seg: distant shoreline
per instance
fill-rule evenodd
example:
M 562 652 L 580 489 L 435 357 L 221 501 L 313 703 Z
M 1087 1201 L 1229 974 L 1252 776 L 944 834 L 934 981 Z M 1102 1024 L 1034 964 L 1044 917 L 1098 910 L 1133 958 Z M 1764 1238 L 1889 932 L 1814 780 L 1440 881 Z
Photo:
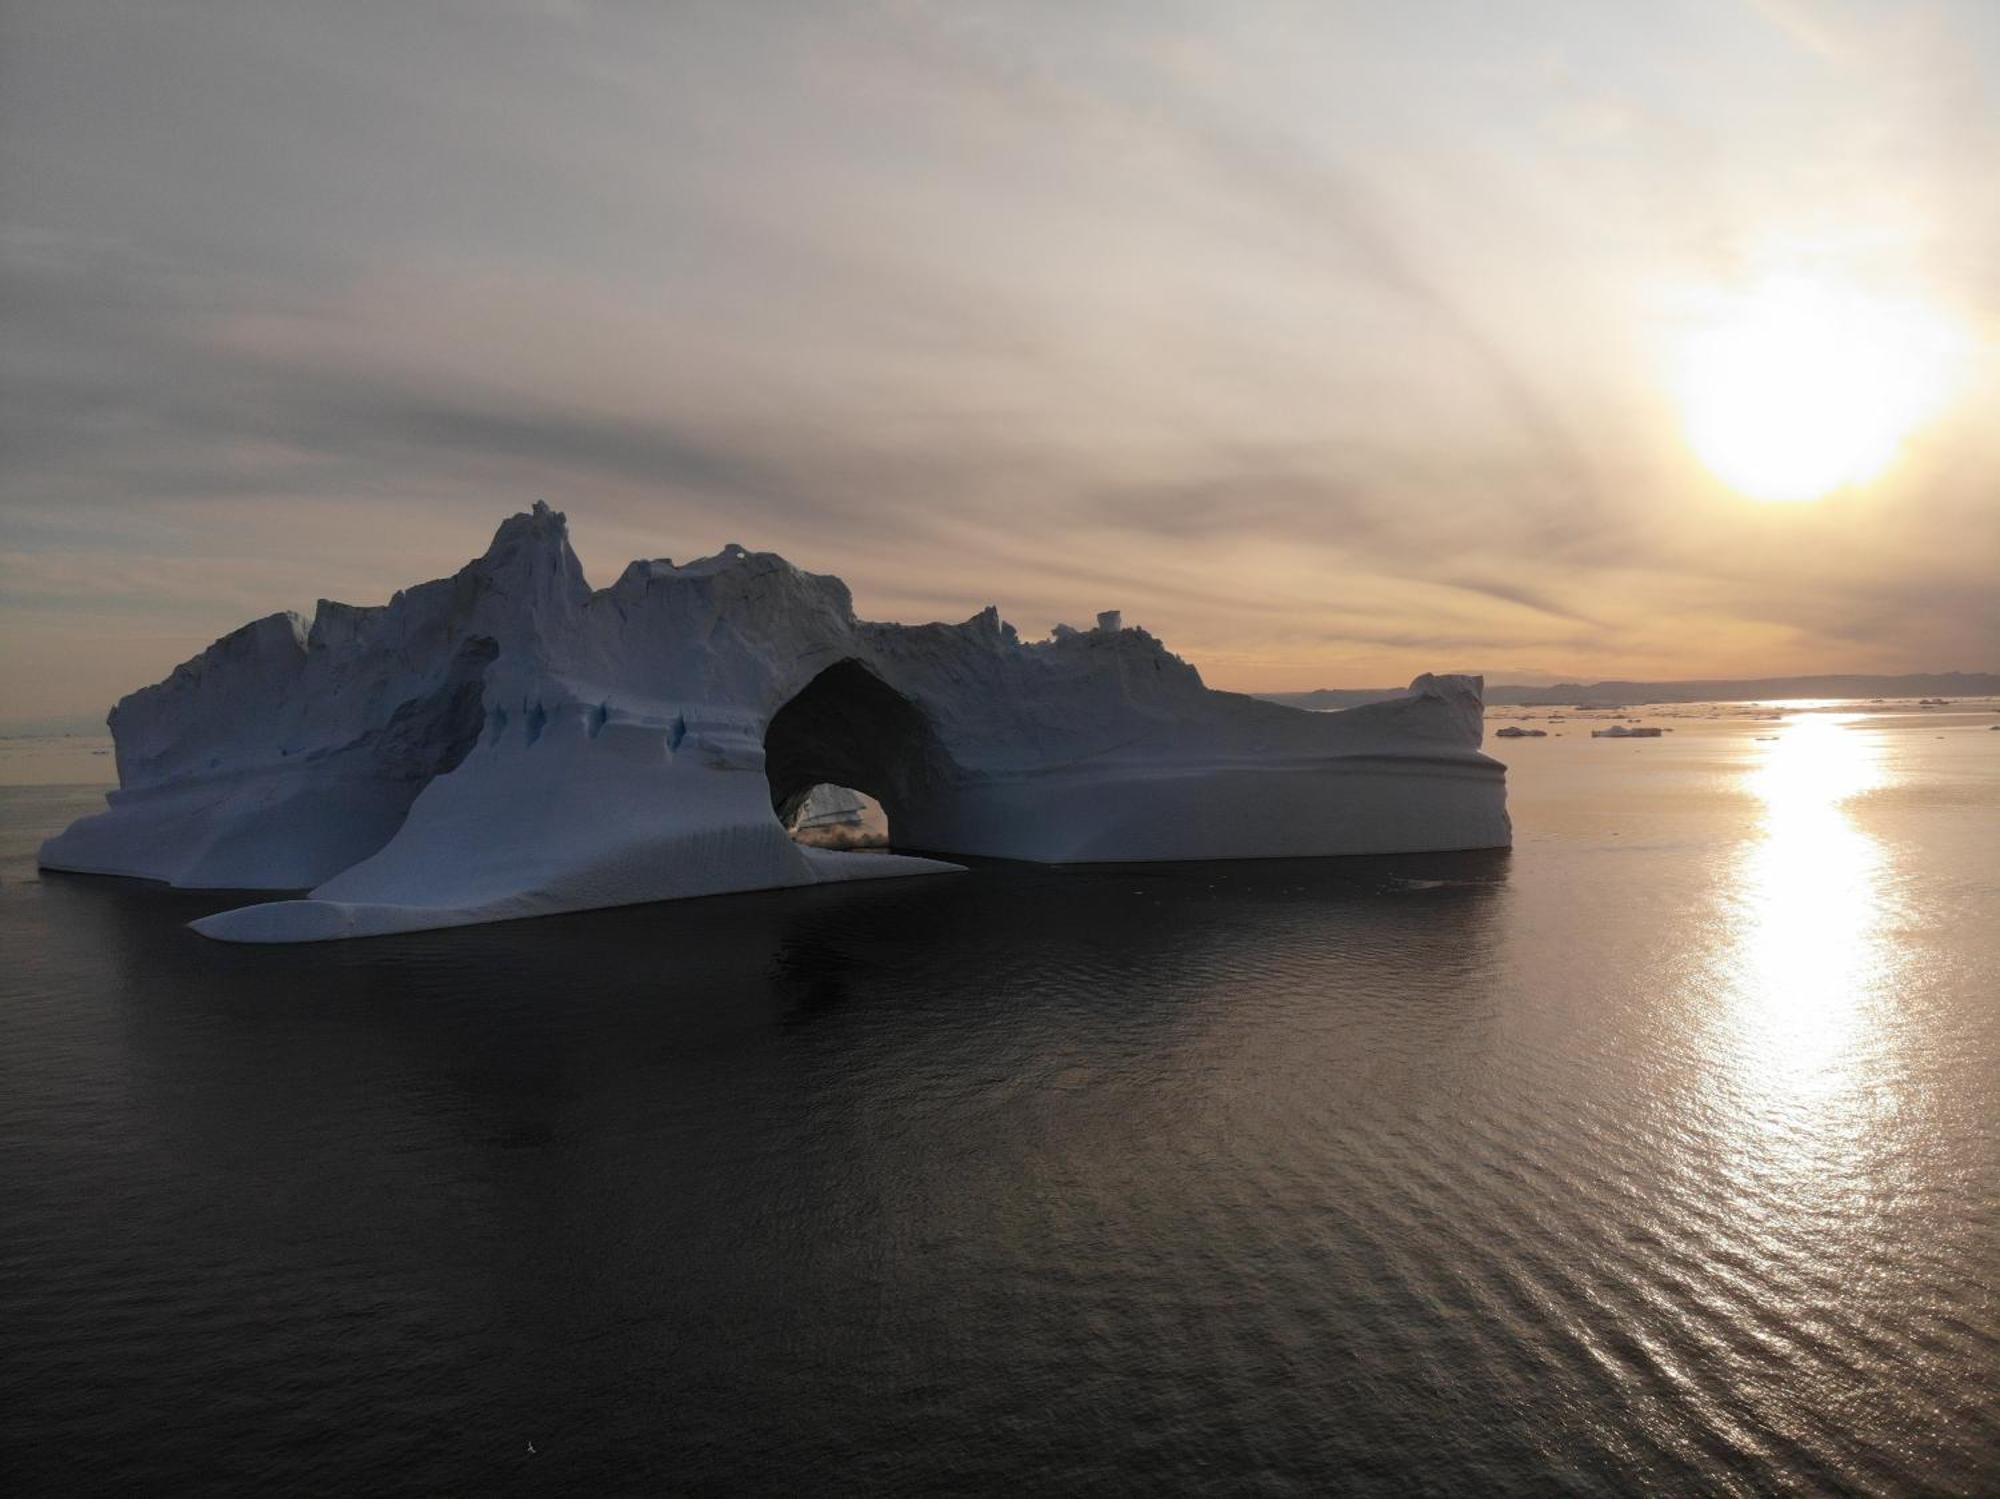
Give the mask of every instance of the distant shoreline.
M 1889 676 L 1845 674 L 1764 678 L 1648 682 L 1608 681 L 1537 686 L 1500 684 L 1488 686 L 1483 697 L 1488 706 L 1567 706 L 1586 702 L 1613 707 L 1663 703 L 1774 701 L 1802 699 L 1992 698 L 2000 695 L 2000 672 L 1949 672 Z M 1343 708 L 1399 696 L 1406 690 L 1398 687 L 1375 689 L 1324 688 L 1300 693 L 1253 693 L 1247 695 L 1289 706 L 1313 709 Z

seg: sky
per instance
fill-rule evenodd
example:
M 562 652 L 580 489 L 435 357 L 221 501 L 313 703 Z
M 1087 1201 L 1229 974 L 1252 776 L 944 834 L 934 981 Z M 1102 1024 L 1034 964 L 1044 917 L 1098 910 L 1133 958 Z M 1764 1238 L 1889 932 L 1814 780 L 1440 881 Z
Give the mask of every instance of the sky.
M 251 617 L 329 597 L 368 604 L 476 556 L 504 516 L 547 498 L 600 587 L 632 556 L 693 558 L 735 541 L 847 579 L 864 618 L 961 620 L 992 602 L 1030 637 L 1116 607 L 1229 689 L 1274 691 L 1401 682 L 1424 670 L 1478 669 L 1514 681 L 2000 668 L 2000 5 L 1789 0 L 1465 3 L 965 4 L 213 3 L 0 0 L 0 718 L 95 713 Z M 1925 329 L 1924 410 L 1899 425 L 1885 470 L 1807 503 L 1765 503 L 1732 487 L 1691 436 L 1688 351 L 1776 284 L 1825 286 Z M 1834 341 L 1813 362 L 1908 384 L 1879 347 Z

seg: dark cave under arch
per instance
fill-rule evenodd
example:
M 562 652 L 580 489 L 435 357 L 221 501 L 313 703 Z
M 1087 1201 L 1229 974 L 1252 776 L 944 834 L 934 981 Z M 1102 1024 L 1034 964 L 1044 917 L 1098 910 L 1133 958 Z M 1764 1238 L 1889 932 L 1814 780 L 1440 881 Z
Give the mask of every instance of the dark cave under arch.
M 951 762 L 923 710 L 858 660 L 846 657 L 821 671 L 773 715 L 765 735 L 765 765 L 773 809 L 785 823 L 812 787 L 824 783 L 864 792 L 882 805 L 894 832 L 899 818 L 930 799 L 950 778 Z

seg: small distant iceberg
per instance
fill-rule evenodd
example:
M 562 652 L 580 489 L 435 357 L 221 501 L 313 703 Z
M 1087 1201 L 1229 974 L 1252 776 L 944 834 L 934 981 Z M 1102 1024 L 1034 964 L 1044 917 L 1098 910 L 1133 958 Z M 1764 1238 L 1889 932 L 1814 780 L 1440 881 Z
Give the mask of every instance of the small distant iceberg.
M 1508 725 L 1495 731 L 1494 737 L 1512 739 L 1548 737 L 1546 730 L 1532 729 L 1516 725 Z
M 789 826 L 794 833 L 860 827 L 865 819 L 866 802 L 859 794 L 843 787 L 822 784 L 811 788 L 803 797 L 789 819 Z
M 1591 731 L 1591 737 L 1596 738 L 1622 739 L 1637 738 L 1662 738 L 1663 730 L 1658 727 L 1635 727 L 1624 725 L 1615 725 L 1609 728 Z
M 785 807 L 777 808 L 795 842 L 808 846 L 835 850 L 886 849 L 889 842 L 879 810 L 863 795 L 844 787 L 822 784 L 811 788 L 787 817 Z

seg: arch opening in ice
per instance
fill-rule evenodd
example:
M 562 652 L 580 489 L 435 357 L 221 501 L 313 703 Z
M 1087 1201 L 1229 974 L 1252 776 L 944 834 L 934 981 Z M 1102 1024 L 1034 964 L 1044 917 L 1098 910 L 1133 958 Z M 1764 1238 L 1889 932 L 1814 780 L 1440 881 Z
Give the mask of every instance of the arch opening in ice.
M 774 812 L 790 828 L 817 788 L 856 792 L 880 805 L 892 832 L 900 812 L 948 776 L 950 761 L 922 709 L 858 661 L 848 657 L 824 669 L 772 717 L 764 739 L 765 767 Z

